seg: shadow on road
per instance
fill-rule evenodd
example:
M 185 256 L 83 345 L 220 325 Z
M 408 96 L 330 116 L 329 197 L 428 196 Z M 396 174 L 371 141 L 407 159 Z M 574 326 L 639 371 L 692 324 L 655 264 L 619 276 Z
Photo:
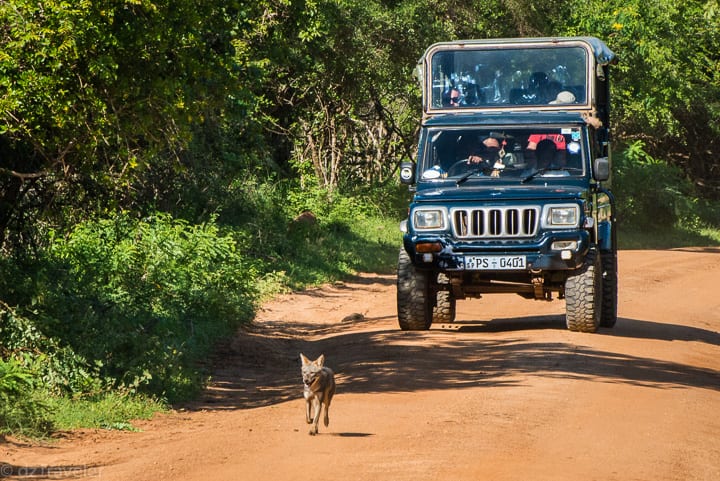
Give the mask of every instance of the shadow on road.
M 433 325 L 432 329 L 455 331 L 466 333 L 485 333 L 548 329 L 561 330 L 566 330 L 564 315 L 548 315 L 546 316 L 532 316 L 517 318 L 499 318 L 481 321 L 469 320 L 463 320 L 445 324 Z
M 351 393 L 406 392 L 430 389 L 458 389 L 481 386 L 520 385 L 524 376 L 577 379 L 609 383 L 624 383 L 662 389 L 676 389 L 691 387 L 720 390 L 720 372 L 663 360 L 605 351 L 581 345 L 589 339 L 578 333 L 578 342 L 533 342 L 531 331 L 540 329 L 565 330 L 564 316 L 531 316 L 512 319 L 496 319 L 489 321 L 466 321 L 438 326 L 428 331 L 405 332 L 388 328 L 386 323 L 378 324 L 378 329 L 362 331 L 340 324 L 330 333 L 325 326 L 324 337 L 309 340 L 301 338 L 278 339 L 275 325 L 271 333 L 252 332 L 242 335 L 218 357 L 212 384 L 202 399 L 187 409 L 242 409 L 265 406 L 302 397 L 302 385 L 300 379 L 298 353 L 303 352 L 312 358 L 324 352 L 329 366 L 336 371 L 339 392 Z M 597 335 L 605 335 L 665 341 L 689 341 L 720 345 L 720 335 L 716 332 L 690 327 L 622 318 L 613 329 L 601 329 Z M 499 339 L 487 334 L 512 331 L 516 337 Z M 293 330 L 311 332 L 316 326 L 298 326 L 293 324 Z
M 642 339 L 652 339 L 666 341 L 691 341 L 720 346 L 720 333 L 712 331 L 694 327 L 672 324 L 661 323 L 649 321 L 620 318 L 615 329 L 608 330 L 607 334 L 619 337 L 624 337 Z

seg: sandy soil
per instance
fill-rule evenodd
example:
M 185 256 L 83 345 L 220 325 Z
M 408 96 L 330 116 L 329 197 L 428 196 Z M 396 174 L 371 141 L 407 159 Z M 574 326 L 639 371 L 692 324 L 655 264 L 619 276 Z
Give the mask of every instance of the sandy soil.
M 688 249 L 667 251 L 621 251 L 619 318 L 616 327 L 593 334 L 571 333 L 564 328 L 564 301 L 529 301 L 514 295 L 496 295 L 458 303 L 458 322 L 423 332 L 401 332 L 397 327 L 393 276 L 363 275 L 350 282 L 281 297 L 265 306 L 252 327 L 228 342 L 216 360 L 218 366 L 213 385 L 198 404 L 136 424 L 142 432 L 83 431 L 68 433 L 51 445 L 29 445 L 12 439 L 0 444 L 0 474 L 15 479 L 182 480 L 469 480 L 619 480 L 720 480 L 720 249 Z M 300 351 L 313 358 L 323 352 L 337 376 L 338 390 L 330 414 L 330 425 L 313 438 L 305 425 L 298 356 Z

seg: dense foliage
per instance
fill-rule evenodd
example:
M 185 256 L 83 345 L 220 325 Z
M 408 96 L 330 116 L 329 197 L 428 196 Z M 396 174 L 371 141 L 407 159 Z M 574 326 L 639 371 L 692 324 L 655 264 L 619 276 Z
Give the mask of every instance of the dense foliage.
M 19 422 L 43 430 L 47 408 L 32 392 L 84 400 L 109 392 L 125 395 L 142 392 L 174 400 L 191 395 L 203 382 L 203 362 L 214 342 L 251 318 L 255 304 L 269 290 L 328 280 L 360 269 L 389 267 L 396 253 L 398 233 L 391 225 L 402 216 L 406 192 L 395 183 L 398 162 L 413 158 L 421 97 L 412 73 L 417 60 L 430 43 L 447 39 L 591 34 L 604 39 L 621 59 L 613 78 L 613 124 L 617 155 L 616 183 L 623 225 L 651 229 L 660 221 L 698 228 L 718 222 L 711 203 L 720 199 L 720 12 L 717 1 L 473 0 L 467 2 L 318 0 L 204 0 L 0 1 L 0 290 L 0 395 L 8 407 L 0 412 L 0 432 Z
M 352 0 L 230 2 L 179 0 L 32 1 L 0 2 L 2 51 L 0 55 L 0 240 L 6 246 L 39 242 L 45 227 L 66 226 L 95 214 L 111 214 L 118 209 L 131 210 L 142 217 L 160 209 L 196 223 L 222 208 L 230 178 L 296 178 L 304 188 L 312 184 L 349 193 L 361 186 L 384 184 L 393 179 L 398 161 L 413 156 L 420 93 L 413 78 L 414 63 L 431 42 L 457 38 L 532 35 L 595 35 L 606 40 L 622 60 L 614 72 L 614 129 L 620 144 L 642 139 L 648 153 L 680 167 L 704 194 L 720 198 L 720 164 L 718 152 L 720 18 L 716 1 L 656 2 L 504 0 L 436 3 L 422 0 L 356 2 Z
M 607 39 L 611 47 L 620 54 L 621 61 L 615 74 L 614 98 L 616 138 L 627 144 L 639 139 L 652 157 L 661 158 L 678 167 L 706 194 L 716 199 L 720 197 L 720 126 L 717 121 L 720 116 L 720 13 L 717 1 L 701 1 L 679 2 L 660 0 L 652 2 L 610 2 L 591 0 L 584 9 L 573 10 L 573 26 L 566 31 L 575 34 L 592 31 L 599 37 Z

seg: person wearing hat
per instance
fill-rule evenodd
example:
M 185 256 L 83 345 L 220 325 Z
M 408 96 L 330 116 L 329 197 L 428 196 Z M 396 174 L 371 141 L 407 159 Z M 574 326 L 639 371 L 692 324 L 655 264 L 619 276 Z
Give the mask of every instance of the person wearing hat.
M 555 99 L 549 102 L 549 104 L 573 104 L 576 100 L 575 96 L 572 92 L 566 91 L 562 91 L 558 93 Z
M 501 147 L 499 142 L 496 138 L 488 137 L 482 141 L 482 142 L 478 149 L 475 149 L 468 157 L 468 163 L 473 164 L 477 164 L 484 161 L 489 163 L 491 166 L 496 161 Z
M 470 167 L 472 171 L 482 170 L 482 171 L 495 169 L 500 160 L 503 150 L 504 141 L 500 142 L 497 138 L 489 136 L 484 138 L 476 133 L 467 132 L 457 137 L 454 153 L 454 163 L 444 168 L 452 175 L 458 173 L 455 169 L 461 166 Z

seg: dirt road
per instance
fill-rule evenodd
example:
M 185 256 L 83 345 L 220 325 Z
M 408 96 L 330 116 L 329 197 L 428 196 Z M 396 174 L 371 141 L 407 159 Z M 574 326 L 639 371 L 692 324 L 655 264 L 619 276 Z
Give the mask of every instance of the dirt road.
M 720 472 L 720 250 L 689 249 L 668 251 L 621 251 L 619 258 L 619 320 L 615 328 L 592 334 L 573 333 L 564 329 L 564 301 L 538 302 L 507 295 L 458 302 L 458 322 L 423 332 L 400 332 L 397 327 L 393 276 L 362 275 L 355 281 L 282 297 L 267 305 L 252 328 L 231 341 L 220 357 L 214 385 L 199 404 L 137 424 L 141 433 L 96 431 L 72 433 L 51 446 L 30 446 L 15 442 L 0 444 L 0 476 L 10 474 L 12 479 L 178 480 L 426 480 L 596 480 L 608 481 L 719 480 Z M 322 352 L 337 373 L 338 389 L 330 414 L 330 426 L 312 438 L 305 423 L 298 358 L 299 351 L 313 358 Z

